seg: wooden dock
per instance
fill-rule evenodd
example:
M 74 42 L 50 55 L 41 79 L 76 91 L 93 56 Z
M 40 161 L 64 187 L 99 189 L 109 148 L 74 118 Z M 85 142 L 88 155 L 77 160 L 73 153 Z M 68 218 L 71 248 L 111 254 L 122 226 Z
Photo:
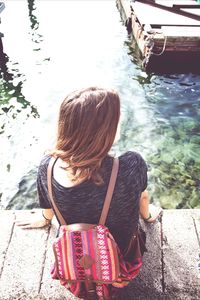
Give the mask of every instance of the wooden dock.
M 117 5 L 128 31 L 128 33 L 134 37 L 132 47 L 138 47 L 141 57 L 141 63 L 144 69 L 148 72 L 158 71 L 169 72 L 185 72 L 189 71 L 200 72 L 200 5 L 194 0 L 137 0 L 133 1 L 129 0 L 117 0 Z
M 144 264 L 140 275 L 126 288 L 122 290 L 119 299 L 127 300 L 140 299 L 155 300 L 159 299 L 184 300 L 196 300 L 200 299 L 200 279 L 199 275 L 198 264 L 200 249 L 200 210 L 165 210 L 161 220 L 154 224 L 142 224 L 147 234 L 147 245 L 148 251 L 144 257 Z M 34 299 L 50 299 L 55 300 L 70 299 L 77 300 L 58 283 L 60 282 L 51 279 L 50 274 L 50 270 L 53 260 L 52 243 L 58 229 L 55 221 L 51 228 L 23 230 L 15 225 L 15 220 L 30 218 L 40 214 L 41 216 L 41 210 L 29 211 L 8 211 L 0 210 L 0 300 L 15 299 L 25 300 Z

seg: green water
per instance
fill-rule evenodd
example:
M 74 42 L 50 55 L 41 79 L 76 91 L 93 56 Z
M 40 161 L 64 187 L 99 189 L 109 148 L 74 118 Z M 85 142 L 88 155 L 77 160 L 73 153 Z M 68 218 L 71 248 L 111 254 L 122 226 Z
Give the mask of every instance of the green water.
M 144 77 L 142 84 L 145 91 L 145 96 L 146 102 L 143 108 L 149 116 L 149 121 L 142 122 L 143 117 L 139 120 L 140 124 L 132 119 L 134 108 L 129 108 L 128 118 L 124 122 L 123 133 L 124 141 L 121 141 L 121 149 L 131 147 L 133 145 L 143 153 L 149 165 L 149 176 L 151 196 L 154 202 L 159 202 L 164 208 L 189 208 L 200 207 L 200 176 L 200 125 L 199 121 L 200 117 L 200 113 L 199 109 L 200 103 L 198 76 L 190 74 L 186 75 L 178 75 L 158 77 L 154 76 Z M 140 83 L 142 78 L 140 76 Z
M 77 88 L 95 85 L 115 88 L 120 94 L 122 106 L 122 118 L 121 139 L 113 149 L 117 155 L 131 149 L 140 152 L 146 160 L 149 167 L 149 189 L 152 201 L 160 204 L 166 208 L 189 208 L 200 207 L 200 154 L 200 76 L 192 74 L 166 75 L 159 76 L 147 74 L 141 70 L 137 62 L 136 52 L 130 46 L 130 41 L 125 28 L 122 23 L 114 0 L 106 1 L 16 1 L 6 2 L 6 8 L 1 14 L 1 23 L 0 31 L 4 33 L 3 43 L 5 56 L 1 63 L 1 74 L 0 85 L 1 89 L 0 122 L 0 152 L 1 158 L 0 167 L 1 171 L 0 182 L 1 206 L 11 208 L 28 208 L 37 207 L 36 187 L 35 181 L 38 164 L 45 150 L 51 147 L 55 138 L 57 116 L 59 105 L 67 93 Z

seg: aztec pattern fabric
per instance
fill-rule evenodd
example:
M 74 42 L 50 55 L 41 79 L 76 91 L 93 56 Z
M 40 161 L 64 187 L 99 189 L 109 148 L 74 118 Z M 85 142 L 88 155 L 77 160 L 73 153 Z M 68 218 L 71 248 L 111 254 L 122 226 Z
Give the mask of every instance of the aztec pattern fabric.
M 134 261 L 130 262 L 125 262 L 123 258 L 121 256 L 120 263 L 120 270 L 122 270 L 122 272 L 116 282 L 115 282 L 111 284 L 104 284 L 96 283 L 95 287 L 96 291 L 96 295 L 97 295 L 99 300 L 110 300 L 116 298 L 121 288 L 127 286 L 130 282 L 132 280 L 138 275 L 140 270 L 142 266 L 142 259 L 140 258 L 134 259 Z M 69 283 L 61 279 L 60 283 L 67 289 L 76 296 L 80 298 L 84 298 L 84 300 L 87 296 L 87 289 L 85 285 L 81 282 L 73 283 L 69 284 Z
M 104 283 L 108 284 L 116 281 L 119 275 L 119 263 L 117 246 L 107 227 L 100 225 L 91 225 L 88 230 L 74 231 L 66 230 L 69 226 L 63 225 L 60 229 L 59 237 L 54 241 L 53 247 L 56 261 L 55 264 L 56 274 L 59 279 L 69 281 L 67 282 L 84 281 L 88 279 L 95 282 Z
M 136 235 L 132 238 L 134 242 L 131 247 L 130 252 L 134 254 L 128 262 L 122 255 L 118 247 L 108 229 L 102 225 L 89 225 L 92 227 L 88 230 L 74 231 L 67 230 L 68 226 L 64 225 L 60 229 L 59 237 L 55 241 L 53 247 L 56 261 L 51 272 L 53 279 L 60 279 L 60 283 L 73 293 L 77 297 L 83 298 L 87 297 L 87 288 L 85 283 L 87 278 L 96 283 L 95 285 L 96 293 L 99 299 L 111 300 L 111 296 L 117 295 L 119 288 L 122 288 L 137 276 L 142 266 L 142 255 L 140 251 L 140 242 Z

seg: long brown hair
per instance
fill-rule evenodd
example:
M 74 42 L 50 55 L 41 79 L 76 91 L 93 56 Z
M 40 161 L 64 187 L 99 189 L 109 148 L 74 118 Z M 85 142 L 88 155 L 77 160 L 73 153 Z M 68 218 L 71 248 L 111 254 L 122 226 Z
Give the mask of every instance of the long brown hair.
M 58 123 L 57 143 L 55 149 L 52 153 L 66 162 L 68 166 L 71 170 L 75 181 L 78 179 L 83 181 L 91 178 L 97 185 L 103 184 L 103 181 L 99 171 L 102 161 L 108 153 L 114 141 L 120 116 L 120 102 L 118 94 L 114 91 L 96 87 L 91 87 L 86 89 L 78 90 L 68 95 L 61 104 Z

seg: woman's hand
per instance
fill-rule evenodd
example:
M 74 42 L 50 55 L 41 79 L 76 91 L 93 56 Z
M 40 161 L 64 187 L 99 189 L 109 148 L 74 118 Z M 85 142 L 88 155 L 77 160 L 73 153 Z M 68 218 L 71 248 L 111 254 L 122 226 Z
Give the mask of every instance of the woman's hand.
M 158 207 L 152 204 L 149 204 L 149 198 L 148 193 L 146 190 L 141 194 L 140 203 L 140 215 L 144 220 L 145 221 L 149 223 L 153 223 L 159 218 L 162 213 L 162 208 L 160 207 Z
M 17 226 L 21 227 L 23 229 L 28 229 L 41 228 L 47 226 L 49 226 L 54 215 L 54 213 L 52 209 L 43 209 L 41 214 L 41 211 L 40 214 L 36 213 L 37 214 L 33 216 L 32 214 L 30 217 L 30 219 L 21 221 L 17 221 L 15 222 Z
M 48 221 L 44 219 L 38 219 L 40 220 L 32 221 L 31 220 L 25 221 L 17 221 L 15 222 L 17 226 L 21 227 L 23 229 L 28 229 L 41 228 L 47 226 L 51 224 L 51 221 Z

